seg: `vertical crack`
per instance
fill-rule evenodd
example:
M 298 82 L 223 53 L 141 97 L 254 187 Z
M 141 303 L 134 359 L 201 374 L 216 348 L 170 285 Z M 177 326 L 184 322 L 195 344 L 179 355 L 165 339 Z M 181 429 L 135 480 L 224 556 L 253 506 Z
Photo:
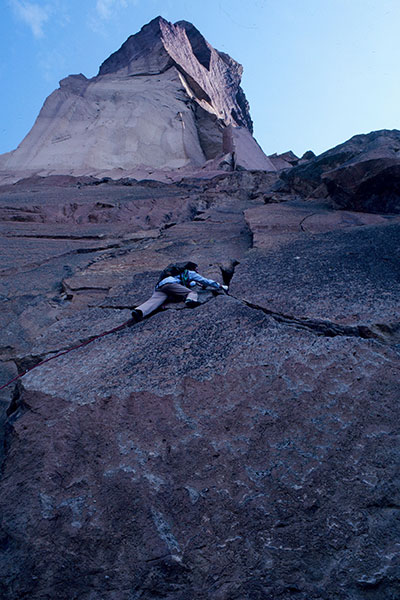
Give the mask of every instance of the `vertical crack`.
M 15 417 L 22 405 L 22 399 L 21 401 L 22 391 L 22 386 L 20 381 L 16 383 L 12 396 L 10 404 L 6 411 L 6 414 L 8 418 L 8 422 L 12 417 Z

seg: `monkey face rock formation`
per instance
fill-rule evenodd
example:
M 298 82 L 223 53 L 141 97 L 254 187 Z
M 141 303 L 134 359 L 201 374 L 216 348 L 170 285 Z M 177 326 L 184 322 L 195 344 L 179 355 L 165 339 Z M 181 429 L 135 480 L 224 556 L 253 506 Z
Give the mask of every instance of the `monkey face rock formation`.
M 226 54 L 215 50 L 191 23 L 181 21 L 173 25 L 159 16 L 132 36 L 102 64 L 96 77 L 88 79 L 83 75 L 72 75 L 60 81 L 60 87 L 48 97 L 32 129 L 17 149 L 0 157 L 0 176 L 3 181 L 11 181 L 35 174 L 103 175 L 119 178 L 125 175 L 157 178 L 157 172 L 185 168 L 191 170 L 208 165 L 216 170 L 226 153 L 225 163 L 234 167 L 275 171 L 274 167 L 252 136 L 252 125 L 248 103 L 240 86 L 242 67 Z
M 338 167 L 335 196 L 353 195 L 352 173 L 366 174 L 362 163 L 381 158 L 396 161 L 397 133 L 366 136 L 321 158 L 308 153 L 299 160 L 291 153 L 273 157 L 277 170 L 266 171 L 269 165 L 252 137 L 247 104 L 239 86 L 241 66 L 212 48 L 188 22 L 170 24 L 158 18 L 132 37 L 102 65 L 97 78 L 68 77 L 47 101 L 32 132 L 15 152 L 2 157 L 10 175 L 54 172 L 53 176 L 33 176 L 0 188 L 0 420 L 1 452 L 0 511 L 0 599 L 7 600 L 398 600 L 400 596 L 399 458 L 400 288 L 400 214 L 387 214 L 397 201 L 395 171 L 389 188 L 379 177 L 374 190 L 385 193 L 384 202 L 364 203 L 360 213 L 326 197 L 300 198 L 320 185 L 329 167 Z M 133 327 L 124 327 L 132 309 L 150 296 L 162 268 L 181 259 L 196 261 L 202 274 L 229 286 L 228 294 L 199 290 L 203 302 L 194 309 L 172 302 Z M 212 173 L 229 160 L 235 171 Z M 125 178 L 83 176 L 98 171 Z M 141 182 L 125 175 L 130 172 L 148 177 Z M 350 159 L 362 162 L 354 172 Z

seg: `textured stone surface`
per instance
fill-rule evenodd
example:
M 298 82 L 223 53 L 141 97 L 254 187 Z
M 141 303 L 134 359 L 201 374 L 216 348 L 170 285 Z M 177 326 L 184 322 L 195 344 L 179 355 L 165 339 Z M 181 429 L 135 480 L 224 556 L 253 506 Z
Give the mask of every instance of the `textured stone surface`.
M 14 424 L 4 473 L 2 501 L 6 526 L 2 542 L 12 560 L 3 562 L 4 597 L 95 598 L 165 597 L 234 598 L 363 598 L 366 589 L 394 600 L 399 590 L 396 580 L 398 567 L 398 488 L 396 484 L 396 425 L 399 366 L 398 354 L 375 342 L 342 337 L 332 339 L 278 325 L 271 318 L 232 299 L 222 297 L 193 313 L 186 311 L 162 313 L 135 328 L 104 339 L 39 369 L 26 377 L 18 418 Z M 17 491 L 23 510 L 15 510 L 13 500 Z
M 343 167 L 327 173 L 323 177 L 323 181 L 326 186 L 329 196 L 337 207 L 341 208 L 380 213 L 400 213 L 400 159 L 377 159 L 363 161 L 357 164 Z
M 268 157 L 271 161 L 277 170 L 281 170 L 290 168 L 297 165 L 300 159 L 291 151 L 279 154 L 275 153 Z
M 310 151 L 300 159 L 290 152 L 267 158 L 254 140 L 248 104 L 240 85 L 242 67 L 227 55 L 213 49 L 193 25 L 183 20 L 173 25 L 157 17 L 103 63 L 97 77 L 71 76 L 48 98 L 32 131 L 16 151 L 0 157 L 0 174 L 10 184 L 0 187 L 0 386 L 18 374 L 25 376 L 0 392 L 1 461 L 0 504 L 0 596 L 6 600 L 150 600 L 156 598 L 171 600 L 397 600 L 400 596 L 399 506 L 400 226 L 398 211 L 400 133 L 384 131 L 356 137 L 317 158 Z M 191 310 L 182 303 L 170 303 L 140 324 L 106 334 L 127 321 L 131 309 L 150 296 L 161 269 L 176 260 L 194 260 L 206 276 L 229 285 L 229 294 L 200 291 L 201 305 Z
M 270 159 L 265 155 L 260 146 L 257 144 L 247 128 L 243 127 L 235 127 L 229 126 L 227 129 L 227 136 L 231 139 L 227 144 L 231 145 L 233 156 L 233 165 L 235 169 L 275 171 L 275 167 Z
M 115 179 L 127 176 L 162 179 L 178 169 L 193 172 L 203 167 L 209 160 L 225 155 L 224 131 L 228 127 L 233 128 L 234 143 L 232 149 L 238 156 L 238 166 L 245 168 L 276 170 L 252 136 L 252 123 L 246 98 L 240 86 L 242 66 L 227 55 L 214 49 L 193 25 L 183 20 L 173 25 L 159 16 L 131 37 L 101 65 L 98 76 L 88 79 L 83 74 L 70 76 L 60 81 L 60 87 L 47 98 L 34 126 L 16 150 L 0 157 L 0 181 L 11 182 L 33 174 L 42 176 L 55 174 L 109 176 Z
M 134 326 L 103 337 L 36 368 L 1 394 L 5 444 L 0 499 L 0 596 L 6 600 L 25 597 L 34 600 L 131 600 L 136 599 L 273 600 L 397 600 L 400 594 L 398 442 L 399 394 L 399 217 L 333 210 L 328 202 L 292 201 L 271 205 L 267 196 L 277 175 L 242 170 L 209 179 L 188 179 L 172 184 L 60 179 L 33 180 L 0 189 L 2 264 L 0 275 L 1 377 L 6 380 L 43 360 L 127 321 L 129 309 L 149 296 L 160 269 L 173 260 L 194 259 L 205 275 L 229 284 L 229 295 L 204 295 L 204 304 L 193 310 L 176 303 Z
M 336 207 L 368 212 L 383 213 L 400 213 L 400 185 L 399 181 L 400 159 L 400 132 L 396 130 L 381 130 L 365 135 L 358 135 L 338 146 L 281 174 L 281 180 L 276 186 L 277 191 L 298 193 L 305 197 L 329 197 Z

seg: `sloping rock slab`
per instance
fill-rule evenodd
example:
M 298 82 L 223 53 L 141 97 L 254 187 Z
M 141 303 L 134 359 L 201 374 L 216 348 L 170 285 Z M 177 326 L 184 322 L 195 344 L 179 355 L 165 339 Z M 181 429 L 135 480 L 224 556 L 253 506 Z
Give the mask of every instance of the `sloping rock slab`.
M 287 317 L 325 321 L 335 325 L 365 326 L 378 335 L 385 335 L 385 331 L 395 334 L 399 323 L 400 275 L 399 259 L 400 237 L 400 228 L 398 224 L 389 224 L 382 227 L 376 226 L 357 227 L 313 235 L 299 234 L 280 244 L 278 251 L 274 248 L 254 250 L 237 268 L 230 287 L 231 294 L 263 308 Z
M 352 600 L 398 598 L 398 509 L 400 502 L 396 472 L 399 450 L 396 442 L 399 357 L 395 351 L 374 341 L 346 337 L 326 338 L 278 324 L 270 317 L 231 298 L 221 297 L 193 311 L 168 311 L 37 369 L 25 378 L 18 410 L 11 418 L 0 504 L 3 514 L 1 537 L 2 558 L 0 587 L 4 600 L 19 598 L 66 600 L 120 600 L 164 598 L 171 600 L 247 599 Z
M 289 243 L 296 237 L 304 237 L 304 233 L 311 234 L 325 233 L 330 231 L 345 230 L 349 231 L 353 228 L 375 225 L 400 224 L 399 216 L 341 210 L 333 210 L 327 200 L 319 201 L 305 201 L 297 200 L 276 204 L 261 205 L 244 210 L 245 218 L 253 236 L 253 246 L 257 248 L 276 248 L 283 243 Z

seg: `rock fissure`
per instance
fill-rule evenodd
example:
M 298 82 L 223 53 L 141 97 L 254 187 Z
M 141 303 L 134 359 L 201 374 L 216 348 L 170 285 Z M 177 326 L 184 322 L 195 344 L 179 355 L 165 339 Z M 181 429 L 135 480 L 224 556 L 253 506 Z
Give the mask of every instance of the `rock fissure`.
M 125 252 L 131 251 L 125 247 L 132 241 L 128 240 L 121 243 L 115 243 L 103 246 L 92 248 L 78 248 L 58 255 L 52 256 L 38 263 L 32 263 L 23 265 L 20 267 L 7 268 L 0 271 L 0 277 L 7 277 L 16 274 L 28 273 L 34 271 L 59 259 L 81 254 L 87 254 L 99 252 L 103 252 L 108 250 L 117 249 L 125 250 Z
M 320 336 L 331 337 L 341 336 L 346 337 L 355 337 L 363 339 L 373 339 L 384 344 L 395 345 L 400 344 L 400 323 L 388 324 L 361 325 L 351 326 L 341 325 L 331 321 L 312 319 L 305 317 L 296 317 L 277 312 L 246 300 L 234 296 L 230 294 L 228 295 L 244 304 L 250 308 L 261 311 L 270 316 L 279 323 L 301 329 L 305 329 Z
M 22 234 L 6 233 L 3 237 L 10 238 L 24 238 L 33 239 L 56 240 L 69 240 L 78 241 L 95 240 L 95 241 L 103 239 L 106 237 L 104 234 L 96 235 L 83 235 L 85 236 L 77 235 L 52 235 L 30 234 Z
M 178 66 L 172 61 L 171 61 L 167 63 L 167 64 L 164 68 L 158 71 L 154 72 L 144 72 L 134 73 L 127 75 L 127 78 L 132 79 L 130 78 L 145 77 L 158 76 L 163 74 L 170 70 L 172 68 Z
M 117 310 L 125 310 L 129 309 L 130 310 L 134 308 L 134 304 L 118 305 L 104 304 L 104 303 L 99 306 L 98 304 L 94 305 L 93 306 L 102 310 L 108 309 Z M 91 306 L 89 303 L 89 307 L 93 307 Z
M 37 367 L 46 361 L 49 361 L 58 357 L 58 355 L 66 354 L 71 351 L 75 350 L 88 344 L 105 335 L 109 335 L 115 332 L 113 330 L 109 330 L 96 335 L 89 336 L 85 338 L 81 338 L 70 344 L 46 351 L 39 355 L 28 355 L 24 357 L 19 357 L 15 359 L 8 359 L 14 361 L 20 375 L 24 375 Z M 126 321 L 119 326 L 126 325 Z
M 317 214 L 319 214 L 315 212 L 308 215 L 307 215 L 300 221 L 299 226 L 302 231 L 306 233 L 313 233 L 304 228 L 304 224 L 307 219 L 311 218 Z
M 98 338 L 115 332 L 114 330 L 110 330 L 97 335 L 86 337 L 88 338 L 83 338 L 72 344 L 45 352 L 40 355 L 28 355 L 24 357 L 13 358 L 9 356 L 7 360 L 15 363 L 19 376 L 22 377 L 34 369 L 42 365 L 42 363 L 49 362 L 53 359 L 84 346 L 94 341 Z M 14 410 L 12 407 L 14 403 L 14 396 L 7 411 L 7 415 L 10 415 Z M 20 382 L 18 382 L 14 389 L 14 394 L 20 389 Z M 124 323 L 120 325 L 127 325 Z

